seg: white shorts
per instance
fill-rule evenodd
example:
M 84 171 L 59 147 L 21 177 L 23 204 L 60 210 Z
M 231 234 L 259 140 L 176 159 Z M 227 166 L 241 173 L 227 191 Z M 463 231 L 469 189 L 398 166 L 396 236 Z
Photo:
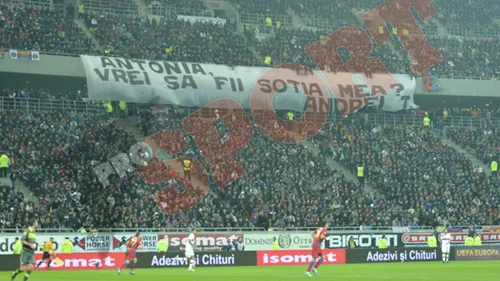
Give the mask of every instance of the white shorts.
M 185 251 L 185 257 L 187 258 L 194 257 L 194 253 L 193 249 L 190 249 L 186 248 Z
M 446 254 L 450 253 L 450 244 L 446 245 L 442 245 L 441 247 L 442 251 L 442 253 L 446 253 Z

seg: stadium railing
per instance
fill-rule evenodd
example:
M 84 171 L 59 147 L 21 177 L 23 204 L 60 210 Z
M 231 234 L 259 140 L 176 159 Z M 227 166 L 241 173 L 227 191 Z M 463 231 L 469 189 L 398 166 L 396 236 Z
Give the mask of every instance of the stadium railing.
M 57 111 L 67 111 L 87 113 L 104 113 L 106 109 L 97 101 L 89 102 L 73 100 L 59 99 L 12 98 L 8 97 L 0 97 L 0 110 L 11 111 L 21 110 L 50 112 Z M 347 118 L 362 118 L 371 123 L 389 126 L 400 125 L 419 125 L 423 123 L 422 118 L 411 114 L 393 114 L 381 112 L 377 113 L 364 113 L 361 115 L 352 115 Z M 479 127 L 484 126 L 485 118 L 474 118 L 471 116 L 448 116 L 444 121 L 444 126 Z M 333 114 L 330 118 L 331 121 L 341 121 L 347 119 L 338 114 Z M 199 108 L 194 108 L 186 107 L 186 116 L 196 112 Z M 491 119 L 494 126 L 500 127 L 500 118 L 495 117 Z
M 138 7 L 134 1 L 116 1 L 114 5 L 108 0 L 79 0 L 84 4 L 86 13 L 94 13 L 98 12 L 108 14 L 112 14 L 130 16 L 136 16 L 138 13 Z
M 468 38 L 480 38 L 495 39 L 499 37 L 500 35 L 500 31 L 493 29 L 489 28 L 469 27 L 464 27 L 459 25 L 455 25 L 450 27 L 446 27 L 450 34 L 456 36 L 460 36 Z
M 0 97 L 0 110 L 5 111 L 15 111 L 19 110 L 34 111 L 50 112 L 59 111 L 68 111 L 86 113 L 104 113 L 105 111 L 102 105 L 98 102 L 87 102 L 74 100 L 42 99 L 8 98 L 10 97 Z
M 72 233 L 76 232 L 72 229 L 68 228 L 40 228 L 36 230 L 39 233 Z M 0 233 L 20 233 L 24 230 L 21 228 L 0 228 Z
M 171 233 L 188 232 L 192 229 L 188 228 L 131 228 L 99 228 L 98 231 L 100 233 L 108 233 L 135 232 L 139 230 L 143 232 L 152 232 Z M 210 232 L 259 232 L 266 231 L 266 229 L 259 227 L 233 227 L 229 228 L 219 227 L 211 228 L 197 227 L 197 231 Z
M 329 121 L 340 121 L 348 119 L 359 119 L 363 118 L 367 121 L 375 124 L 391 126 L 398 125 L 422 125 L 423 119 L 410 112 L 402 113 L 395 113 L 378 112 L 374 113 L 369 113 L 355 114 L 345 117 L 337 113 L 331 113 L 329 117 Z M 484 126 L 485 119 L 480 117 L 474 118 L 471 116 L 448 116 L 444 121 L 444 126 L 480 127 Z M 194 107 L 184 107 L 183 110 L 185 117 L 197 112 L 200 108 Z M 492 117 L 491 120 L 495 126 L 500 127 L 500 118 L 496 117 Z M 301 114 L 300 112 L 296 112 L 297 116 Z
M 343 20 L 327 19 L 317 18 L 319 17 L 308 16 L 310 17 L 300 17 L 300 21 L 303 26 L 317 28 L 320 30 L 332 30 L 336 28 L 341 28 L 350 25 L 347 21 Z
M 329 227 L 328 230 L 332 232 L 385 232 L 390 233 L 417 232 L 423 232 L 427 233 L 434 230 L 435 228 L 431 226 L 421 226 L 417 228 L 413 228 L 409 226 L 378 226 L 369 227 L 351 226 L 346 227 Z M 192 228 L 109 228 L 100 228 L 95 232 L 89 232 L 86 234 L 105 233 L 128 233 L 140 231 L 144 232 L 167 233 L 172 233 L 189 232 Z M 197 227 L 197 231 L 206 232 L 222 233 L 227 232 L 231 233 L 240 232 L 268 232 L 267 229 L 260 227 L 233 227 L 229 228 L 219 227 L 209 228 Z M 280 232 L 280 231 L 289 232 L 310 232 L 316 230 L 317 226 L 315 227 L 307 227 L 273 228 L 273 231 Z M 43 233 L 75 233 L 75 230 L 68 228 L 39 228 L 36 232 Z M 0 229 L 0 233 L 19 233 L 24 230 L 20 228 L 5 228 Z M 459 228 L 463 231 L 468 231 L 472 228 L 468 226 L 454 226 L 452 227 L 456 232 Z M 491 226 L 476 226 L 477 231 Z
M 375 124 L 392 126 L 397 125 L 422 125 L 423 119 L 413 113 L 408 112 L 388 113 L 380 111 L 382 112 L 370 113 L 354 114 L 347 117 L 344 117 L 337 113 L 331 113 L 329 117 L 329 121 L 342 121 L 348 119 L 359 119 L 363 118 L 367 121 Z M 484 126 L 485 119 L 480 117 L 474 118 L 471 116 L 448 116 L 444 121 L 444 126 L 480 127 Z M 201 108 L 193 107 L 183 107 L 183 113 L 187 116 L 195 113 Z M 495 126 L 500 126 L 500 118 L 496 117 L 492 117 L 491 120 Z M 299 115 L 303 113 L 297 112 L 295 113 Z
M 240 12 L 240 19 L 242 23 L 260 26 L 261 25 L 266 25 L 266 18 L 267 16 L 263 14 L 242 12 L 241 14 Z M 282 26 L 284 27 L 288 27 L 292 26 L 293 19 L 289 16 L 285 15 L 275 15 L 272 17 L 273 23 L 280 21 Z
M 130 233 L 139 231 L 144 232 L 172 233 L 190 232 L 192 228 L 100 228 L 95 232 L 87 232 L 89 235 L 97 233 Z M 239 227 L 225 228 L 221 227 L 209 228 L 197 227 L 198 231 L 206 232 L 223 233 L 225 232 L 229 233 L 234 232 L 266 232 L 267 230 L 261 227 Z M 41 228 L 36 231 L 42 233 L 73 233 L 78 232 L 72 229 L 66 228 L 49 228 L 43 229 Z M 20 228 L 4 228 L 0 230 L 0 234 L 5 233 L 20 233 L 24 230 Z
M 434 230 L 434 228 L 430 226 L 424 226 L 417 228 L 413 229 L 411 227 L 407 227 L 403 226 L 404 227 L 382 226 L 361 227 L 359 226 L 356 227 L 350 226 L 346 227 L 329 227 L 327 231 L 340 232 L 360 232 L 358 231 L 369 232 L 371 231 L 376 232 L 389 232 L 393 233 L 400 232 L 428 232 Z M 290 232 L 288 231 L 305 232 L 309 232 L 313 231 L 317 229 L 317 227 L 293 227 L 289 228 L 284 228 L 283 231 Z
M 22 5 L 26 6 L 27 7 L 34 7 L 46 9 L 57 10 L 63 10 L 65 4 L 61 3 L 55 3 L 55 1 L 49 0 L 13 0 L 11 1 L 7 1 L 7 5 L 11 4 L 17 7 L 23 7 Z
M 391 126 L 404 124 L 409 125 L 422 125 L 422 118 L 411 114 L 398 114 L 376 113 L 364 113 L 361 115 L 357 115 L 347 118 L 363 118 L 367 121 L 376 124 Z M 474 118 L 471 116 L 448 116 L 444 121 L 444 126 L 478 127 L 483 127 L 485 120 L 484 118 Z M 492 118 L 491 120 L 494 126 L 500 126 L 500 118 Z M 334 115 L 332 119 L 335 121 L 345 120 L 345 118 L 340 115 Z

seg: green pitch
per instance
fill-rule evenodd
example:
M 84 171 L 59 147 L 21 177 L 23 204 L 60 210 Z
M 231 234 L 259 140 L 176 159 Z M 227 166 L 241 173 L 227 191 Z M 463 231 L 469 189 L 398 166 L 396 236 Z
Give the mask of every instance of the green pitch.
M 307 266 L 265 267 L 214 267 L 196 268 L 196 272 L 187 272 L 187 269 L 137 269 L 135 276 L 129 275 L 128 270 L 123 270 L 121 276 L 117 275 L 116 271 L 108 270 L 61 271 L 34 271 L 28 281 L 53 281 L 60 280 L 69 281 L 100 280 L 104 281 L 121 280 L 152 281 L 170 281 L 174 280 L 187 281 L 193 280 L 208 281 L 271 281 L 313 279 L 344 281 L 362 281 L 393 280 L 401 281 L 408 280 L 455 281 L 500 281 L 500 261 L 484 261 L 482 262 L 451 262 L 445 265 L 440 262 L 430 263 L 359 264 L 322 266 L 319 271 L 320 275 L 310 278 L 303 275 Z M 10 280 L 10 272 L 3 272 L 3 280 Z M 24 280 L 22 274 L 15 280 Z

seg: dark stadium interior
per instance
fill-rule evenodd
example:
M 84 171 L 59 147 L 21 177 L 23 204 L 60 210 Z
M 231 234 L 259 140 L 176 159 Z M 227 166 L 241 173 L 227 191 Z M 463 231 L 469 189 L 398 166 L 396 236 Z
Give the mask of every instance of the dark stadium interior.
M 337 109 L 322 128 L 312 119 L 299 120 L 289 128 L 285 110 L 277 123 L 263 111 L 252 112 L 253 138 L 237 127 L 245 125 L 250 111 L 208 108 L 196 113 L 200 118 L 181 124 L 206 138 L 204 146 L 216 150 L 219 144 L 208 143 L 209 138 L 226 137 L 237 161 L 243 163 L 243 177 L 221 162 L 219 154 L 201 150 L 192 133 L 177 137 L 158 131 L 181 128 L 180 122 L 196 109 L 179 105 L 128 104 L 125 110 L 120 107 L 120 99 L 105 103 L 100 99 L 88 100 L 87 81 L 82 66 L 48 65 L 52 60 L 73 62 L 80 55 L 104 56 L 143 60 L 171 61 L 226 65 L 232 67 L 270 67 L 284 63 L 294 63 L 318 69 L 304 49 L 342 27 L 356 25 L 368 30 L 360 15 L 385 2 L 381 0 L 228 0 L 207 6 L 212 1 L 190 0 L 126 1 L 98 0 L 67 1 L 31 0 L 0 0 L 0 153 L 10 158 L 8 173 L 0 182 L 0 229 L 23 228 L 30 219 L 39 218 L 41 228 L 78 230 L 82 229 L 187 229 L 194 227 L 209 229 L 236 227 L 252 229 L 292 229 L 317 227 L 321 220 L 328 220 L 331 227 L 389 228 L 395 226 L 417 228 L 445 226 L 500 225 L 500 177 L 490 164 L 500 160 L 500 82 L 500 2 L 495 0 L 470 1 L 450 0 L 432 0 L 438 14 L 426 23 L 417 16 L 417 21 L 431 45 L 439 50 L 443 60 L 425 73 L 413 74 L 411 61 L 402 43 L 412 30 L 391 28 L 394 41 L 378 47 L 372 39 L 373 54 L 383 62 L 390 73 L 406 75 L 417 84 L 411 96 L 419 109 L 386 111 L 368 106 L 344 119 Z M 103 188 L 93 168 L 119 153 L 128 153 L 133 143 L 146 140 L 159 153 L 148 167 L 140 167 L 122 177 L 110 175 L 108 188 Z M 192 180 L 183 179 L 183 163 L 173 155 L 194 157 L 198 160 L 191 170 Z M 285 144 L 272 139 L 292 140 L 305 136 L 310 140 L 300 144 Z M 214 182 L 228 179 L 235 181 L 220 190 Z M 240 152 L 242 145 L 250 136 L 253 140 Z M 358 173 L 360 165 L 364 170 L 362 178 Z M 196 21 L 195 16 L 204 17 L 205 21 Z M 208 132 L 213 124 L 218 131 Z

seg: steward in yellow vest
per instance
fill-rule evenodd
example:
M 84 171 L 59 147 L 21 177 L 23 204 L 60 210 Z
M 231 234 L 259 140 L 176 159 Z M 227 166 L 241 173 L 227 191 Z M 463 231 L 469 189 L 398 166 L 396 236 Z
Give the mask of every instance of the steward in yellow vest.
M 360 186 L 362 186 L 363 187 L 365 182 L 364 179 L 364 166 L 361 164 L 357 166 L 357 176 Z
M 477 234 L 476 233 L 474 240 L 474 246 L 477 247 L 482 246 L 481 236 Z
M 384 234 L 378 241 L 378 248 L 381 249 L 387 249 L 388 245 L 387 239 Z
M 20 238 L 16 238 L 15 241 L 14 247 L 13 250 L 13 254 L 16 255 L 20 255 L 22 251 L 23 245 L 19 239 Z
M 120 114 L 122 118 L 125 118 L 127 115 L 127 103 L 125 101 L 121 101 L 119 102 Z
M 191 180 L 191 172 L 192 164 L 190 160 L 189 159 L 185 159 L 184 161 L 183 159 L 184 178 L 189 178 L 187 179 Z
M 62 253 L 65 254 L 72 254 L 74 251 L 74 247 L 73 242 L 68 238 L 70 237 L 66 237 L 65 240 L 64 239 L 61 249 L 62 247 Z
M 276 237 L 273 238 L 272 250 L 279 250 L 279 243 Z
M 497 161 L 493 160 L 490 166 L 492 174 L 492 177 L 497 177 L 498 169 L 498 165 Z
M 265 19 L 266 23 L 266 25 L 269 27 L 273 26 L 272 25 L 272 19 L 270 17 L 266 17 L 266 21 Z
M 157 251 L 160 253 L 166 253 L 168 250 L 168 244 L 167 240 L 168 238 L 167 236 L 163 239 L 159 240 L 157 246 Z
M 465 242 L 465 246 L 474 246 L 474 237 L 473 239 L 472 235 L 470 235 L 466 238 Z
M 85 7 L 83 3 L 79 3 L 81 4 L 78 4 L 78 9 L 77 7 L 78 13 L 79 18 L 83 18 L 83 16 L 85 13 Z
M 5 153 L 0 156 L 0 178 L 7 178 L 8 176 L 8 170 L 10 161 L 8 155 L 7 157 L 7 153 Z
M 437 246 L 437 240 L 435 236 L 434 235 L 430 235 L 432 236 L 429 236 L 428 241 L 428 247 L 431 248 L 436 248 Z
M 424 127 L 430 127 L 430 123 L 431 121 L 429 117 L 425 116 L 423 120 L 423 123 Z

